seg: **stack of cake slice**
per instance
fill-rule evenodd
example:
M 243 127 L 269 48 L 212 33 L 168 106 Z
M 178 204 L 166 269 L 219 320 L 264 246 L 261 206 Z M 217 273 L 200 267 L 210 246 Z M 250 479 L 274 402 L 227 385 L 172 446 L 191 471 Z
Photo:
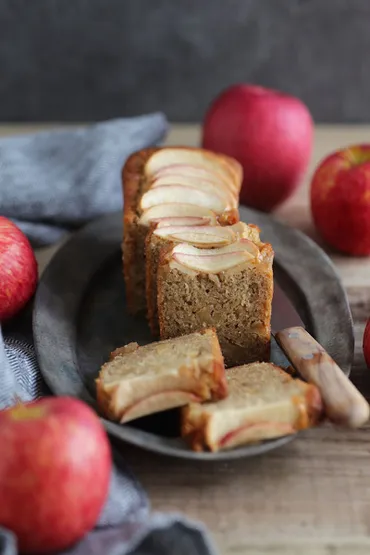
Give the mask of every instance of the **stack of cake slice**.
M 316 425 L 323 417 L 323 405 L 319 391 L 314 385 L 305 383 L 298 379 L 294 379 L 280 368 L 270 363 L 254 363 L 226 370 L 215 330 L 207 329 L 201 332 L 140 347 L 132 343 L 113 352 L 110 359 L 101 369 L 97 382 L 97 397 L 100 410 L 105 417 L 124 424 L 145 416 L 175 408 L 181 407 L 181 434 L 193 450 L 205 450 L 216 451 L 234 448 L 241 445 L 292 434 L 300 430 Z
M 129 158 L 123 170 L 124 206 L 124 228 L 123 257 L 128 309 L 133 313 L 146 309 L 152 333 L 164 339 L 180 336 L 209 327 L 216 329 L 227 366 L 269 359 L 271 306 L 273 287 L 272 265 L 273 253 L 272 246 L 261 242 L 258 227 L 239 223 L 238 200 L 242 177 L 241 168 L 236 160 L 201 149 L 173 147 L 140 151 Z
M 123 247 L 125 276 L 128 306 L 132 314 L 146 308 L 145 295 L 145 262 L 144 253 L 145 239 L 150 222 L 156 222 L 169 217 L 181 218 L 185 217 L 208 218 L 211 223 L 215 219 L 222 224 L 232 224 L 238 220 L 238 197 L 240 189 L 242 172 L 238 163 L 229 157 L 221 156 L 200 149 L 178 148 L 146 149 L 130 155 L 124 167 L 122 173 L 124 200 L 124 240 Z

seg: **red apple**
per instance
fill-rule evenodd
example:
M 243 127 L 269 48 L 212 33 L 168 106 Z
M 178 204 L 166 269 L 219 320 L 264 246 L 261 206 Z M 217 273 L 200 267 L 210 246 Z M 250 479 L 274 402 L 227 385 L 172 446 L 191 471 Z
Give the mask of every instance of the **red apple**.
M 44 553 L 62 550 L 73 544 L 95 525 L 107 496 L 111 470 L 111 453 L 108 438 L 97 415 L 84 402 L 68 397 L 50 398 L 0 411 L 0 443 L 2 447 L 0 459 L 0 525 L 16 533 L 21 553 Z
M 335 152 L 323 160 L 315 172 L 311 184 L 311 206 L 313 218 L 318 230 L 326 242 L 333 247 L 347 254 L 359 256 L 370 255 L 370 145 L 357 145 Z
M 368 319 L 365 329 L 364 333 L 363 342 L 363 349 L 366 363 L 369 369 L 370 369 L 370 319 Z
M 240 197 L 242 203 L 263 211 L 270 211 L 290 197 L 297 187 L 307 167 L 311 153 L 313 130 L 312 118 L 307 108 L 299 99 L 277 91 L 256 86 L 240 84 L 230 87 L 212 103 L 205 117 L 203 128 L 202 147 L 234 157 L 242 165 L 244 176 Z
M 5 217 L 0 216 L 0 323 L 10 318 L 22 309 L 35 292 L 37 281 L 37 264 L 33 250 L 27 238 L 17 226 Z

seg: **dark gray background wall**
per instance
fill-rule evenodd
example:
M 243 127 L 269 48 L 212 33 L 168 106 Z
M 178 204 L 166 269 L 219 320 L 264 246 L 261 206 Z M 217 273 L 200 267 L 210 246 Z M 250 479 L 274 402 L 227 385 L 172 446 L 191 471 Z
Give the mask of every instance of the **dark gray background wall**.
M 163 110 L 172 121 L 196 121 L 201 119 L 208 104 L 224 87 L 236 82 L 252 82 L 281 89 L 301 97 L 309 106 L 317 121 L 370 122 L 370 0 L 0 0 L 0 121 L 93 120 Z

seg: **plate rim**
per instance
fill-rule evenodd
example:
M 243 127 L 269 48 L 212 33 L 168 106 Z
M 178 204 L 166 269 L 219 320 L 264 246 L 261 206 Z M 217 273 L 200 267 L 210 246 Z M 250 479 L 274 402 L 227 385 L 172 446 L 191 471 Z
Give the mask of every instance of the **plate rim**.
M 345 347 L 339 363 L 344 372 L 348 377 L 353 358 L 354 346 L 354 335 L 352 318 L 346 293 L 334 265 L 326 253 L 311 239 L 299 230 L 290 227 L 265 214 L 240 206 L 240 221 L 252 221 L 262 229 L 262 238 L 273 230 L 281 238 L 273 244 L 277 264 L 291 277 L 297 286 L 296 268 L 290 266 L 290 257 L 285 254 L 297 245 L 301 246 L 304 256 L 309 256 L 309 261 L 314 255 L 322 263 L 327 274 L 331 277 L 334 297 L 341 298 L 339 316 L 334 315 L 334 319 L 341 320 L 342 329 L 340 337 L 346 336 Z M 45 301 L 49 292 L 48 287 L 52 283 L 53 273 L 69 256 L 71 252 L 80 254 L 79 247 L 85 239 L 96 239 L 103 240 L 122 229 L 122 212 L 117 212 L 92 221 L 71 236 L 56 252 L 45 269 L 36 292 L 33 311 L 33 327 L 35 348 L 42 374 L 51 391 L 58 396 L 68 394 L 68 384 L 61 388 L 50 368 L 50 359 L 43 344 L 48 333 L 52 335 L 54 331 L 49 329 L 44 317 Z M 253 445 L 243 446 L 229 451 L 197 453 L 191 450 L 178 448 L 170 445 L 165 446 L 147 441 L 147 436 L 154 435 L 137 429 L 128 425 L 124 426 L 100 418 L 107 432 L 119 439 L 158 454 L 193 460 L 224 461 L 245 457 L 257 456 L 284 445 L 296 438 L 299 434 L 282 437 Z M 311 314 L 314 329 L 313 333 L 329 352 L 337 350 L 338 338 L 328 344 L 322 341 L 323 330 L 317 318 Z M 85 289 L 99 268 L 118 250 L 119 246 L 116 242 L 115 247 L 104 251 L 104 257 L 97 257 L 96 264 L 90 276 L 86 276 Z M 305 299 L 308 293 L 308 308 L 312 307 L 312 296 L 317 294 L 317 283 L 313 285 L 313 291 L 307 291 L 306 283 L 303 283 Z M 78 372 L 77 354 L 71 352 L 70 362 Z M 95 400 L 81 394 L 81 398 L 96 408 Z M 83 299 L 84 289 L 79 293 L 78 306 Z M 285 240 L 294 243 L 288 249 Z M 95 263 L 97 253 L 91 253 Z M 327 317 L 333 317 L 332 307 Z M 77 315 L 79 308 L 73 307 Z M 302 282 L 298 287 L 302 290 Z M 133 430 L 137 437 L 133 437 Z M 54 339 L 58 337 L 54 333 Z

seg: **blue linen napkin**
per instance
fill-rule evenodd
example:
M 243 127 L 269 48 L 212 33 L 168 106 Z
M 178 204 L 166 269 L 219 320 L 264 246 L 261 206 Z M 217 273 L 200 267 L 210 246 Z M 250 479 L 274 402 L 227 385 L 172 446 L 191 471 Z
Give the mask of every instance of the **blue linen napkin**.
M 0 139 L 0 213 L 16 222 L 28 236 L 34 245 L 47 245 L 59 240 L 64 234 L 103 214 L 115 211 L 122 203 L 120 172 L 125 159 L 133 151 L 160 143 L 167 132 L 167 123 L 163 114 L 151 114 L 146 116 L 128 119 L 119 119 L 97 124 L 81 129 L 45 132 L 35 135 Z M 151 513 L 147 496 L 119 453 L 115 449 L 109 496 L 96 528 L 77 545 L 66 551 L 65 555 L 194 555 L 210 555 L 215 552 L 207 533 L 201 524 L 188 520 L 181 515 Z M 21 315 L 7 325 L 3 334 L 0 327 L 0 409 L 12 406 L 17 398 L 23 401 L 30 401 L 51 394 L 41 376 L 32 342 L 31 311 L 30 305 Z M 11 532 L 0 528 L 0 555 L 17 555 L 16 540 Z
M 122 206 L 121 177 L 121 169 L 126 158 L 134 151 L 160 143 L 167 133 L 168 125 L 165 117 L 160 112 L 133 118 L 116 119 L 79 128 L 47 131 L 32 135 L 5 137 L 0 139 L 0 214 L 11 219 L 26 233 L 33 244 L 37 246 L 52 244 L 60 239 L 66 231 L 75 229 L 91 220 L 108 213 L 116 211 Z

